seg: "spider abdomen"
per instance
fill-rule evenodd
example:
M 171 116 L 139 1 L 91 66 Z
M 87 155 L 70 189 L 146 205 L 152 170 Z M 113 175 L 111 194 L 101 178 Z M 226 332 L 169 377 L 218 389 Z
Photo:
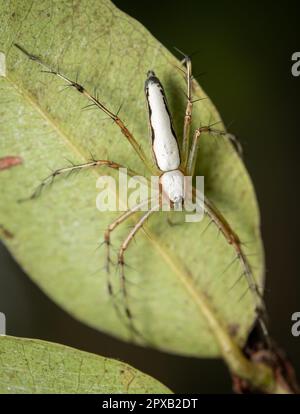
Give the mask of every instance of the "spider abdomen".
M 172 123 L 171 115 L 170 115 L 164 90 L 159 80 L 155 75 L 153 71 L 148 71 L 148 77 L 145 84 L 145 89 L 149 112 L 149 119 L 151 130 L 152 146 L 155 159 L 157 165 L 160 170 L 165 172 L 175 170 L 177 170 L 180 164 L 180 155 L 176 135 Z

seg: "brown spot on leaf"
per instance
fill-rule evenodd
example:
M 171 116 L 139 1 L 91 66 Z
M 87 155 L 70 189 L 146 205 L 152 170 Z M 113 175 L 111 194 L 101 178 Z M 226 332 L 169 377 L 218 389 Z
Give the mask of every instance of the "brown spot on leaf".
M 229 332 L 232 337 L 235 337 L 236 336 L 238 332 L 240 327 L 239 326 L 238 324 L 230 324 L 229 327 Z
M 0 235 L 2 232 L 2 235 L 6 238 L 11 239 L 15 236 L 1 224 L 0 225 Z
M 17 156 L 5 156 L 7 157 L 0 158 L 0 171 L 3 170 L 10 168 L 17 165 L 22 164 L 23 161 L 21 157 Z

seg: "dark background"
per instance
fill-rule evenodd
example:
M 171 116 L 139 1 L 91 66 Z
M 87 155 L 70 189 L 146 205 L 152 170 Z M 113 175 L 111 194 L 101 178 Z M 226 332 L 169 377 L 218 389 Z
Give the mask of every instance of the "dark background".
M 254 182 L 262 215 L 262 232 L 266 250 L 267 276 L 266 302 L 271 319 L 271 331 L 273 336 L 289 354 L 300 377 L 300 338 L 294 338 L 291 334 L 291 314 L 300 310 L 300 281 L 298 249 L 299 239 L 298 192 L 299 116 L 300 77 L 296 78 L 291 75 L 291 53 L 300 51 L 299 12 L 293 2 L 194 1 L 170 0 L 159 1 L 115 0 L 116 5 L 142 23 L 170 50 L 174 45 L 187 53 L 198 52 L 193 59 L 194 73 L 206 72 L 200 79 L 201 84 L 219 110 L 226 124 L 234 121 L 229 130 L 239 137 L 244 147 L 246 164 Z M 11 335 L 40 338 L 65 344 L 125 361 L 160 380 L 177 392 L 231 392 L 231 382 L 226 368 L 220 360 L 201 360 L 170 355 L 129 345 L 111 338 L 80 324 L 60 309 L 39 290 L 20 269 L 3 246 L 0 246 L 0 310 L 7 315 L 7 333 Z

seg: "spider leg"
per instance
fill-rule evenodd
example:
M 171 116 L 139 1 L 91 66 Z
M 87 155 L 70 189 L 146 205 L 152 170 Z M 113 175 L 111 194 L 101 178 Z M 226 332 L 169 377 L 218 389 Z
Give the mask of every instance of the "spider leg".
M 132 313 L 130 309 L 129 303 L 128 294 L 126 283 L 125 270 L 125 253 L 127 250 L 130 243 L 139 230 L 140 230 L 145 222 L 150 216 L 152 214 L 156 211 L 159 205 L 154 205 L 151 209 L 144 214 L 135 225 L 126 238 L 122 244 L 119 251 L 118 256 L 118 263 L 120 266 L 120 280 L 121 288 L 124 304 L 125 313 L 128 320 L 131 331 L 141 337 L 141 335 L 137 330 L 133 323 L 133 318 Z
M 60 72 L 54 69 L 49 66 L 36 56 L 29 53 L 21 46 L 17 44 L 13 44 L 30 59 L 36 62 L 40 65 L 45 68 L 45 72 L 55 75 L 62 79 L 66 82 L 68 86 L 72 87 L 82 94 L 109 117 L 113 120 L 115 124 L 119 127 L 122 133 L 131 145 L 139 157 L 150 172 L 153 172 L 153 168 L 151 164 L 147 158 L 142 148 L 138 143 L 132 134 L 125 125 L 118 115 L 109 110 L 106 106 L 98 100 L 98 98 L 92 95 L 81 85 L 75 81 L 71 80 Z
M 187 91 L 186 95 L 187 101 L 186 109 L 184 119 L 183 135 L 182 148 L 182 164 L 184 171 L 187 165 L 190 141 L 190 129 L 192 118 L 192 110 L 193 106 L 192 95 L 192 65 L 190 57 L 184 55 L 184 62 L 186 66 L 186 71 L 185 75 L 186 77 Z
M 118 316 L 122 321 L 123 319 L 122 314 L 117 304 L 114 299 L 114 292 L 113 285 L 111 279 L 111 271 L 110 266 L 112 262 L 110 253 L 111 241 L 111 234 L 117 227 L 131 216 L 137 212 L 149 203 L 150 199 L 148 199 L 136 205 L 121 215 L 108 226 L 104 233 L 104 243 L 106 246 L 106 263 L 105 267 L 107 275 L 107 284 L 108 292 L 111 297 L 113 301 L 113 305 Z
M 197 157 L 198 154 L 199 144 L 201 134 L 206 133 L 212 134 L 217 136 L 221 136 L 228 139 L 233 145 L 237 151 L 240 156 L 242 155 L 242 149 L 240 144 L 234 135 L 221 130 L 215 129 L 210 126 L 204 126 L 195 130 L 191 147 L 187 162 L 186 173 L 187 176 L 193 176 L 194 174 Z
M 207 197 L 205 197 L 204 204 L 205 213 L 215 225 L 225 238 L 228 244 L 232 246 L 235 252 L 236 256 L 242 267 L 244 275 L 247 281 L 249 289 L 252 293 L 258 322 L 260 326 L 263 336 L 267 344 L 271 347 L 271 342 L 267 326 L 267 321 L 268 319 L 262 295 L 255 280 L 251 267 L 243 250 L 241 241 L 230 225 L 222 214 Z M 193 187 L 194 196 L 196 196 L 196 189 Z
M 42 181 L 32 194 L 27 198 L 19 200 L 24 201 L 37 198 L 48 184 L 51 184 L 57 176 L 64 174 L 70 174 L 73 172 L 94 167 L 104 166 L 115 169 L 125 168 L 122 165 L 109 160 L 93 160 L 86 163 L 80 164 L 76 164 L 66 167 L 58 169 L 54 171 L 49 175 L 45 178 Z M 138 174 L 132 170 L 126 168 L 128 174 L 132 176 L 138 176 Z
M 150 200 L 152 199 L 148 199 L 134 206 L 130 209 L 126 211 L 122 214 L 108 226 L 104 233 L 104 243 L 106 246 L 106 269 L 107 273 L 110 273 L 110 265 L 112 262 L 110 253 L 111 241 L 111 233 L 122 223 L 126 220 L 132 215 L 142 209 L 143 207 L 148 206 Z M 108 289 L 111 290 L 112 288 L 111 284 L 108 283 Z

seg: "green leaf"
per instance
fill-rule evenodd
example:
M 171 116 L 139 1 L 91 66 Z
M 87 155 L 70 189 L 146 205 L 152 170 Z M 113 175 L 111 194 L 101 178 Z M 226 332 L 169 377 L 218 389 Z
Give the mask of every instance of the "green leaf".
M 4 242 L 29 276 L 60 306 L 86 324 L 129 341 L 133 337 L 115 312 L 112 299 L 107 293 L 107 277 L 104 270 L 105 248 L 96 249 L 106 227 L 119 213 L 101 213 L 94 207 L 97 194 L 96 179 L 101 174 L 117 174 L 103 169 L 85 172 L 69 178 L 60 178 L 35 201 L 19 204 L 16 200 L 28 196 L 50 171 L 65 166 L 68 160 L 83 162 L 90 158 L 90 151 L 97 159 L 112 159 L 144 174 L 145 169 L 116 126 L 98 110 L 81 111 L 89 102 L 73 89 L 61 90 L 66 84 L 55 76 L 40 72 L 40 67 L 11 45 L 16 42 L 71 78 L 76 78 L 91 91 L 97 87 L 99 97 L 114 112 L 123 104 L 120 115 L 150 158 L 150 150 L 143 87 L 147 71 L 153 68 L 164 84 L 177 131 L 181 135 L 185 107 L 184 84 L 177 60 L 140 24 L 120 11 L 107 0 L 50 3 L 46 0 L 30 3 L 15 1 L 3 3 L 0 15 L 0 50 L 6 55 L 7 67 L 6 77 L 0 78 L 1 125 L 0 156 L 21 156 L 23 164 L 0 172 L 1 187 L 5 190 L 0 199 L 0 222 L 13 237 L 3 236 Z M 148 345 L 174 353 L 206 357 L 219 356 L 220 350 L 211 321 L 215 319 L 239 344 L 243 343 L 253 323 L 255 313 L 251 293 L 245 294 L 247 284 L 238 261 L 233 262 L 236 253 L 212 224 L 206 218 L 201 222 L 170 226 L 165 214 L 157 213 L 147 223 L 147 234 L 139 233 L 128 250 L 126 274 L 130 305 L 135 325 L 147 340 Z M 259 228 L 259 215 L 254 191 L 245 167 L 228 142 L 206 135 L 201 138 L 197 174 L 205 176 L 205 193 L 222 212 L 245 245 L 257 282 L 262 285 L 264 272 L 263 251 Z M 195 103 L 192 129 L 220 120 L 219 115 L 209 99 Z M 128 221 L 113 235 L 113 245 L 117 248 L 128 232 Z M 118 272 L 112 274 L 115 291 L 120 291 Z M 195 98 L 206 96 L 198 85 L 195 89 Z M 182 215 L 170 215 L 173 221 L 182 220 Z M 121 295 L 115 298 L 122 307 Z
M 2 336 L 0 340 L 0 394 L 53 394 L 67 393 L 86 394 L 112 394 L 121 393 L 125 394 L 156 393 L 172 393 L 169 389 L 158 381 L 122 362 L 81 351 L 63 345 L 37 340 Z

